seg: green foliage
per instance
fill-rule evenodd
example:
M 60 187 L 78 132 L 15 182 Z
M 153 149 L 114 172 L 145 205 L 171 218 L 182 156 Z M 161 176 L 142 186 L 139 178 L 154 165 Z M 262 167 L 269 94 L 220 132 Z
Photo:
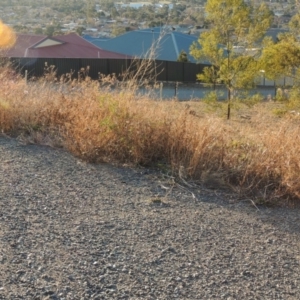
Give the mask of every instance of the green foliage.
M 148 27 L 158 27 L 162 25 L 163 25 L 161 21 L 157 19 L 153 19 L 155 20 L 151 20 L 148 24 Z
M 110 11 L 111 16 L 113 19 L 117 18 L 120 14 L 119 13 L 115 7 L 112 7 Z
M 164 20 L 168 19 L 169 11 L 169 6 L 167 5 L 163 5 L 161 8 L 160 7 L 156 13 L 156 16 L 161 19 Z
M 297 15 L 294 15 L 291 19 L 289 23 L 289 28 L 291 33 L 295 36 L 297 36 L 299 34 L 300 22 L 300 14 L 295 14 Z
M 222 96 L 222 92 L 219 92 L 215 90 L 213 91 L 212 91 L 205 93 L 205 95 L 203 99 L 203 102 L 207 105 L 206 110 L 209 112 L 214 112 L 218 110 L 223 108 L 224 105 L 225 104 L 217 100 Z
M 279 88 L 276 91 L 276 98 L 275 96 L 276 101 L 281 102 L 287 102 L 288 100 L 288 99 L 287 95 L 283 89 Z
M 203 72 L 199 74 L 197 74 L 197 80 L 201 81 L 206 86 L 212 87 L 215 89 L 217 84 L 220 83 L 219 77 L 218 74 L 218 69 L 213 66 L 209 67 L 204 67 Z
M 251 107 L 252 107 L 257 104 L 263 101 L 264 97 L 260 94 L 256 94 L 250 97 L 247 97 L 243 102 L 246 106 L 250 108 Z
M 60 27 L 57 23 L 56 25 L 50 25 L 46 27 L 44 34 L 48 36 L 51 36 L 56 35 L 61 33 Z
M 187 53 L 183 50 L 182 50 L 179 55 L 177 61 L 178 62 L 185 62 L 183 63 L 189 62 L 187 55 Z
M 277 117 L 282 117 L 287 114 L 288 110 L 285 108 L 274 108 L 272 111 L 274 115 L 279 116 Z
M 218 103 L 218 97 L 220 96 L 217 91 L 211 91 L 207 93 L 206 93 L 204 98 L 203 99 L 204 103 L 212 105 L 217 105 Z
M 27 26 L 23 25 L 14 25 L 13 28 L 15 32 L 24 33 L 26 33 L 28 30 Z
M 290 106 L 291 104 L 292 108 L 295 108 L 300 109 L 300 91 L 298 87 L 296 87 L 292 88 L 288 93 L 287 96 L 289 100 Z
M 80 37 L 85 29 L 84 27 L 80 26 L 76 29 L 76 32 Z
M 283 106 L 283 110 L 288 111 L 292 111 L 298 114 L 298 113 L 300 110 L 300 91 L 298 87 L 296 86 L 289 90 L 285 89 L 284 90 L 280 89 L 277 89 L 276 98 L 276 100 L 282 104 Z
M 281 34 L 277 43 L 275 43 L 270 39 L 265 41 L 264 48 L 262 54 L 262 67 L 265 71 L 266 77 L 270 79 L 277 79 L 283 76 L 288 77 L 292 79 L 294 88 L 299 87 L 300 83 L 300 44 L 299 39 L 300 29 L 300 14 L 294 15 L 289 24 L 290 31 L 285 34 Z
M 125 27 L 121 27 L 116 25 L 114 25 L 112 29 L 112 35 L 114 36 L 118 36 L 123 34 L 126 33 L 126 29 Z
M 275 80 L 283 77 L 284 76 L 292 79 L 292 88 L 288 89 L 283 88 L 278 88 L 276 92 L 276 101 L 280 102 L 282 106 L 273 111 L 273 113 L 279 116 L 283 116 L 289 112 L 293 112 L 297 113 L 300 109 L 300 94 L 299 90 L 300 84 L 300 44 L 299 39 L 300 27 L 300 14 L 294 15 L 289 24 L 290 32 L 281 35 L 277 44 L 270 40 L 266 40 L 262 54 L 262 66 L 265 71 L 266 77 Z
M 286 34 L 281 36 L 279 42 L 275 43 L 269 40 L 265 43 L 261 59 L 262 63 L 262 67 L 266 73 L 266 77 L 272 79 L 276 79 L 282 76 L 290 76 L 294 78 L 298 77 L 297 76 L 297 70 L 300 66 L 300 45 L 296 37 L 291 34 Z
M 37 27 L 34 32 L 34 33 L 38 35 L 43 34 L 43 29 L 41 27 Z
M 85 0 L 84 2 L 79 0 L 65 1 L 59 1 L 53 0 L 55 1 L 44 1 L 45 6 L 50 7 L 53 9 L 66 14 L 70 14 L 74 11 L 77 11 L 82 10 L 85 4 Z
M 50 25 L 51 26 L 47 26 L 45 30 L 45 34 L 48 36 L 53 36 L 53 35 L 55 31 L 55 27 Z
M 205 68 L 202 74 L 197 78 L 207 83 L 212 83 L 221 82 L 225 84 L 228 90 L 228 99 L 229 101 L 235 89 L 252 87 L 260 67 L 258 60 L 259 52 L 257 48 L 257 44 L 262 38 L 271 23 L 272 19 L 271 14 L 266 5 L 252 6 L 242 0 L 208 0 L 205 7 L 206 17 L 206 22 L 210 25 L 210 29 L 199 36 L 198 43 L 193 44 L 190 50 L 192 56 L 201 62 L 209 62 L 213 65 L 215 69 Z

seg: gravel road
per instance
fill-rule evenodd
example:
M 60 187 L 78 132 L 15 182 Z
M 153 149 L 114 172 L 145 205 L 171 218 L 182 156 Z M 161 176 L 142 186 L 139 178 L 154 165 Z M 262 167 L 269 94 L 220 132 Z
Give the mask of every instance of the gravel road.
M 256 208 L 248 202 L 234 202 L 234 197 L 222 191 L 199 188 L 193 190 L 194 198 L 191 192 L 178 185 L 168 190 L 169 185 L 167 180 L 154 171 L 113 166 L 104 164 L 96 165 L 84 163 L 63 150 L 37 145 L 22 145 L 17 140 L 0 137 L 0 299 L 189 299 L 300 299 L 300 209 L 270 208 Z

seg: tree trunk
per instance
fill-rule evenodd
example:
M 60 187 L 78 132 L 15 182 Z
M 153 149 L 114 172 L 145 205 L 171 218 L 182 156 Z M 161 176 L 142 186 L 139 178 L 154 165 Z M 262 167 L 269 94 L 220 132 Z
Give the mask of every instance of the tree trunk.
M 232 89 L 228 88 L 228 95 L 227 93 L 228 105 L 227 118 L 228 120 L 230 119 L 231 109 L 231 90 Z

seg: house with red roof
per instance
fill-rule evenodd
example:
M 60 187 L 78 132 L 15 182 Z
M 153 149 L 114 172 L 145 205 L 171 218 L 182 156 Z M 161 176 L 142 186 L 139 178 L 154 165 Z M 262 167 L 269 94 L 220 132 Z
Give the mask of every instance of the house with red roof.
M 12 58 L 79 58 L 83 59 L 88 58 L 125 59 L 131 57 L 128 55 L 122 54 L 115 52 L 102 49 L 87 41 L 74 33 L 72 33 L 65 35 L 59 35 L 51 37 L 43 35 L 17 34 L 16 42 L 14 46 L 8 49 L 2 50 L 2 56 Z

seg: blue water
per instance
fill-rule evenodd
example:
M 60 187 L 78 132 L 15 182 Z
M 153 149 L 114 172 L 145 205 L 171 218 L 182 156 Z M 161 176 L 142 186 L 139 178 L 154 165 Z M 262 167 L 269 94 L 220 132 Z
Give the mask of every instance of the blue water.
M 159 88 L 154 89 L 150 89 L 140 88 L 138 92 L 141 94 L 149 94 L 150 97 L 154 99 L 169 99 L 176 98 L 183 101 L 190 100 L 199 100 L 204 98 L 208 93 L 213 91 L 213 89 L 205 87 L 198 85 L 178 85 L 177 89 L 175 89 L 175 84 L 168 84 L 163 86 L 162 90 Z M 275 87 L 271 86 L 266 86 L 257 88 L 247 91 L 237 91 L 234 96 L 236 97 L 243 98 L 247 96 L 245 95 L 251 96 L 256 94 L 260 94 L 266 99 L 273 98 L 275 95 Z M 223 87 L 218 87 L 216 90 L 219 100 L 223 100 L 227 99 L 227 90 Z

